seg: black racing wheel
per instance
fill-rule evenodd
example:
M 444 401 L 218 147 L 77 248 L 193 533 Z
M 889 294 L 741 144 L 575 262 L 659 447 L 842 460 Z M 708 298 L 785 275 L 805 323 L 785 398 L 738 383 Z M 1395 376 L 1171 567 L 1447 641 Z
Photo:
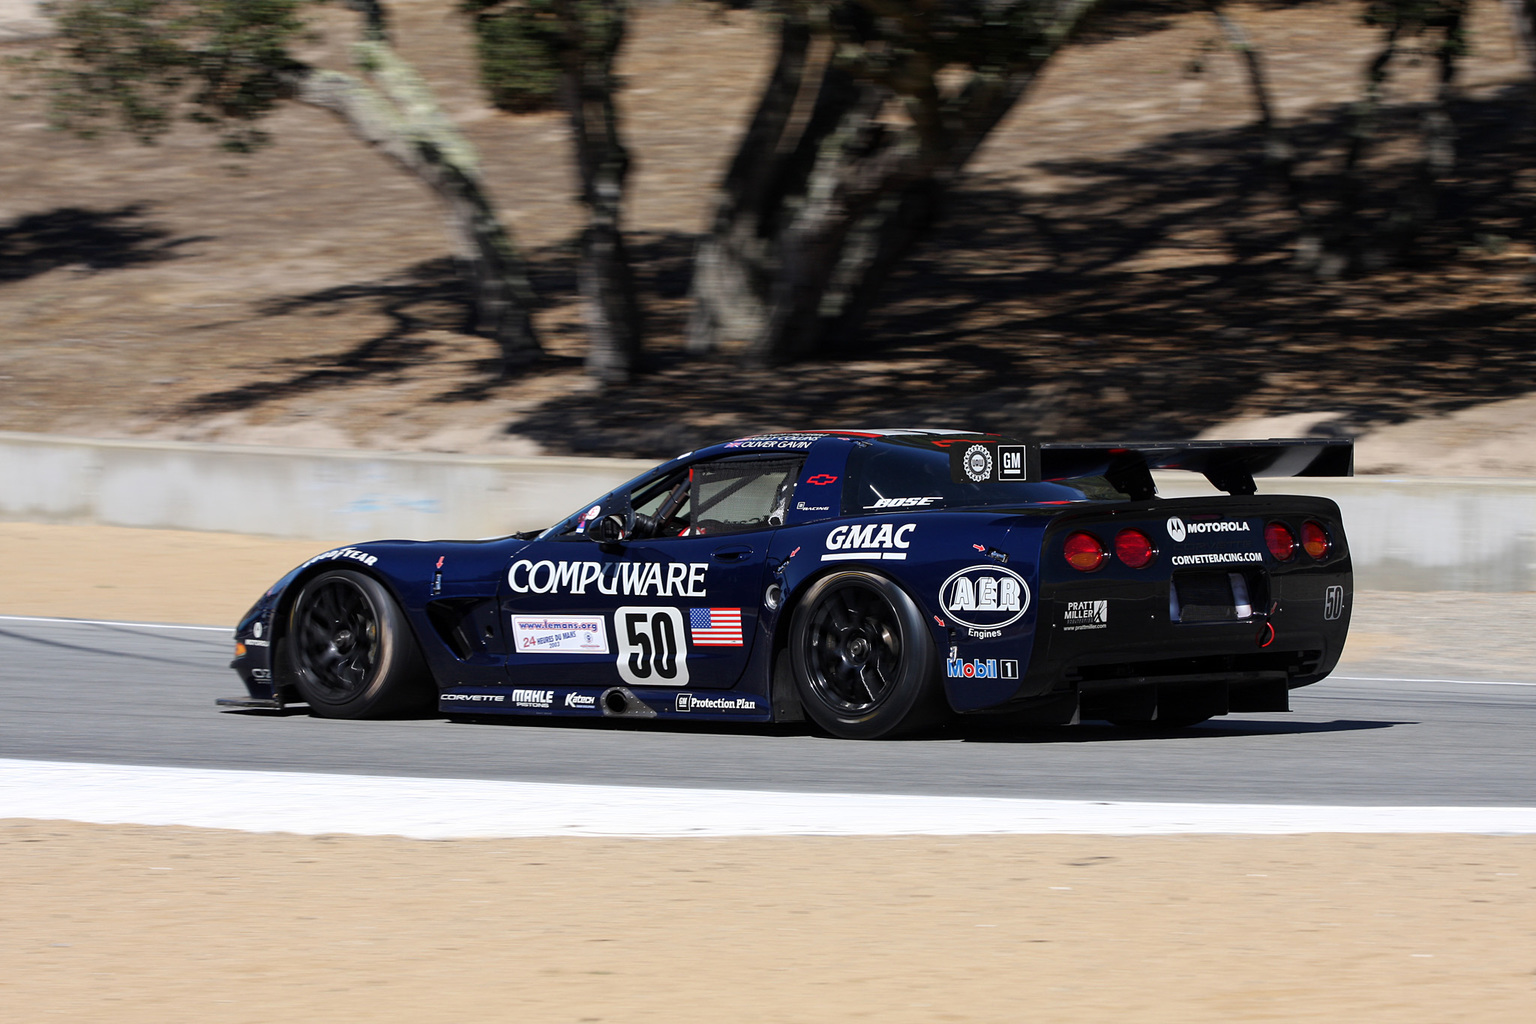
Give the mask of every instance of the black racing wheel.
M 415 640 L 396 602 L 376 579 L 350 570 L 333 570 L 309 580 L 292 607 L 284 651 L 297 689 L 316 715 L 353 719 L 380 716 L 428 705 L 435 694 Z
M 843 738 L 876 739 L 914 733 L 934 723 L 945 711 L 937 682 L 934 649 L 921 613 L 908 594 L 891 580 L 868 571 L 843 571 L 818 580 L 798 604 L 791 620 L 790 654 L 799 693 L 807 715 L 828 732 Z

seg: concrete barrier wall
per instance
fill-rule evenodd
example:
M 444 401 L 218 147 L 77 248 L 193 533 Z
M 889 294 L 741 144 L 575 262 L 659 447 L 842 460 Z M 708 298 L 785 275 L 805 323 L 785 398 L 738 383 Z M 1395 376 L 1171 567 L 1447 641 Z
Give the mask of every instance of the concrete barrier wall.
M 547 526 L 649 467 L 652 462 L 573 458 L 507 458 L 428 454 L 395 454 L 155 442 L 105 441 L 0 432 L 0 516 L 7 519 L 234 532 L 298 538 L 346 539 L 486 537 Z
M 0 432 L 0 516 L 7 519 L 236 532 L 302 538 L 343 539 L 483 537 L 546 526 L 651 466 L 646 461 L 564 458 L 516 458 L 281 449 L 165 442 L 102 441 Z M 1356 478 L 1259 481 L 1261 491 L 1318 494 L 1335 499 L 1343 511 L 1361 587 L 1402 590 L 1536 591 L 1536 480 Z M 1185 474 L 1158 474 L 1159 491 L 1166 496 L 1214 493 L 1202 479 Z

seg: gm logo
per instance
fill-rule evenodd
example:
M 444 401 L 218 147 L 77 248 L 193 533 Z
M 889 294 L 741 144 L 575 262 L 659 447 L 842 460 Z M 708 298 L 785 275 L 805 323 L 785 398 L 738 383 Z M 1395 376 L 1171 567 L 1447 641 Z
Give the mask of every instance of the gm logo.
M 1331 585 L 1326 588 L 1324 604 L 1324 618 L 1329 621 L 1341 619 L 1344 606 L 1344 588 L 1340 585 Z
M 999 462 L 998 477 L 1003 480 L 1014 479 L 1025 479 L 1026 475 L 1025 464 L 1025 446 L 1005 445 L 999 445 L 997 450 Z

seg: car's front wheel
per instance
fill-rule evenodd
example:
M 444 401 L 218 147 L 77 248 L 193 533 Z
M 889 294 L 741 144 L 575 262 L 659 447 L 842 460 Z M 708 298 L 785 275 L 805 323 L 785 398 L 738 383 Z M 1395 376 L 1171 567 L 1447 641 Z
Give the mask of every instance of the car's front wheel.
M 808 717 L 837 737 L 863 739 L 887 738 L 916 732 L 934 723 L 945 711 L 936 678 L 934 650 L 921 613 L 909 595 L 890 579 L 864 571 L 843 571 L 819 579 L 797 605 L 791 621 L 790 655 L 801 700 Z
M 430 704 L 433 692 L 415 640 L 397 604 L 377 579 L 349 570 L 333 570 L 308 581 L 292 607 L 284 651 L 299 693 L 317 715 L 336 718 L 367 718 L 410 710 Z

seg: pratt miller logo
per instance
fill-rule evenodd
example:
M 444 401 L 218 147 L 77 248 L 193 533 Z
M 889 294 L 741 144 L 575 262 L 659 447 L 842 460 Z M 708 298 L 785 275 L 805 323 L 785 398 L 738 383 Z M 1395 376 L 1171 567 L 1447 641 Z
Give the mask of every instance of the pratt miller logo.
M 1070 631 L 1107 628 L 1108 608 L 1107 600 L 1068 601 L 1064 617 L 1065 630 Z

